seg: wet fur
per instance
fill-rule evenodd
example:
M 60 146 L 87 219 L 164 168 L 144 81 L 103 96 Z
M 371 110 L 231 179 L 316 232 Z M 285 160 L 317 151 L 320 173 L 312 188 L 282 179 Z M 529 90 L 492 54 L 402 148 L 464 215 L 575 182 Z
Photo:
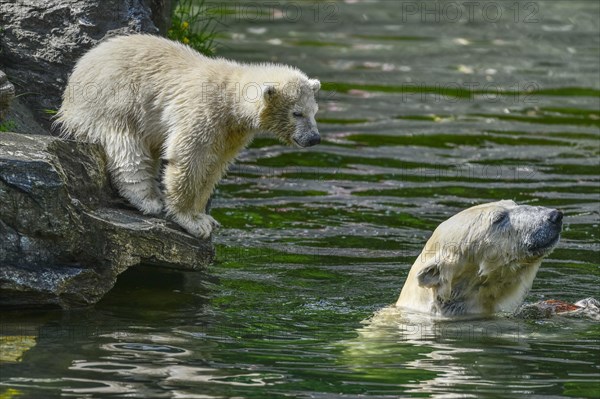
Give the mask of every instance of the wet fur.
M 396 306 L 409 310 L 443 316 L 453 316 L 467 314 L 491 314 L 497 312 L 512 312 L 522 303 L 532 284 L 544 256 L 548 254 L 556 243 L 552 237 L 554 227 L 545 232 L 550 209 L 538 207 L 520 206 L 511 201 L 501 201 L 469 208 L 439 225 L 413 265 L 410 271 Z M 548 248 L 535 249 L 539 243 L 548 241 Z
M 69 80 L 56 121 L 60 125 L 63 136 L 102 144 L 106 152 L 110 174 L 121 195 L 146 214 L 157 214 L 165 209 L 172 219 L 193 235 L 207 238 L 218 223 L 205 212 L 206 204 L 215 186 L 238 154 L 252 139 L 255 133 L 262 131 L 274 133 L 283 143 L 306 142 L 308 136 L 318 134 L 314 117 L 317 110 L 315 94 L 321 86 L 318 80 L 310 79 L 298 69 L 276 64 L 243 64 L 219 58 L 209 58 L 180 43 L 149 35 L 133 35 L 109 39 L 90 51 L 79 60 Z M 163 181 L 166 192 L 161 192 L 157 182 L 160 159 L 167 160 Z M 296 110 L 303 112 L 306 117 L 294 118 L 291 113 Z M 296 87 L 298 90 L 281 90 L 285 87 Z

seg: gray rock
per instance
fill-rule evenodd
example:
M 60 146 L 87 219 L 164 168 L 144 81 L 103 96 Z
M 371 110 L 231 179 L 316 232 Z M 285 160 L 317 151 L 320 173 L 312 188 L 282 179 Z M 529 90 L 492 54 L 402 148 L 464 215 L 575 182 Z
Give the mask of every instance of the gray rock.
M 48 135 L 49 131 L 41 126 L 37 121 L 31 110 L 22 102 L 21 98 L 15 98 L 12 102 L 3 121 L 3 131 L 26 132 L 29 134 L 44 135 Z
M 156 265 L 183 270 L 201 270 L 213 260 L 214 250 L 210 241 L 202 241 L 190 236 L 174 224 L 162 219 L 145 216 L 128 206 L 112 189 L 106 172 L 104 152 L 96 145 L 63 140 L 47 136 L 38 136 L 9 133 L 0 133 L 0 306 L 32 306 L 57 305 L 65 308 L 96 303 L 113 285 L 118 275 L 131 266 L 139 264 Z
M 166 26 L 171 4 L 169 0 L 21 0 L 19 1 L 0 1 L 0 64 L 28 107 L 32 110 L 38 122 L 47 130 L 51 125 L 51 115 L 44 110 L 55 110 L 59 107 L 63 89 L 74 64 L 84 53 L 107 36 L 136 32 L 157 34 L 158 30 L 152 18 L 152 12 L 156 12 L 155 19 L 161 26 Z
M 175 4 L 175 0 L 153 0 L 150 5 L 151 7 L 152 17 L 155 24 L 163 34 L 167 31 L 170 26 L 171 22 L 171 17 Z

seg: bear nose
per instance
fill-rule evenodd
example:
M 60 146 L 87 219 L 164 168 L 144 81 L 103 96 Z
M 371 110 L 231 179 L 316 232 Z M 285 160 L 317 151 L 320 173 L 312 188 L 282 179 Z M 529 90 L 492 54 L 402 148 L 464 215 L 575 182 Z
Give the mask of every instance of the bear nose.
M 321 141 L 320 135 L 319 134 L 315 134 L 310 137 L 308 145 L 310 146 L 313 146 L 319 144 Z
M 558 224 L 562 221 L 563 217 L 563 213 L 560 211 L 556 210 L 552 210 L 549 215 L 548 218 L 549 221 L 554 224 Z

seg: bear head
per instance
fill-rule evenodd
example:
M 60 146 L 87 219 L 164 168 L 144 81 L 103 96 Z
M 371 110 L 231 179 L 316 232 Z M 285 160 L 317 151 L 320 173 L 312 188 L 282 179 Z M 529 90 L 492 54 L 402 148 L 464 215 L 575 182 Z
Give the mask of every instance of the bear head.
M 500 201 L 472 207 L 459 213 L 439 225 L 411 269 L 397 305 L 404 306 L 445 316 L 460 314 L 491 313 L 502 311 L 512 312 L 520 305 L 531 286 L 543 258 L 551 252 L 559 240 L 562 227 L 562 213 L 557 210 L 534 206 L 518 205 L 512 201 Z
M 300 147 L 309 147 L 320 143 L 320 137 L 315 118 L 318 107 L 315 96 L 320 88 L 320 82 L 316 79 L 309 79 L 302 76 L 289 81 L 284 85 L 266 84 L 263 89 L 264 106 L 260 116 L 260 129 L 274 134 L 282 142 L 289 145 L 296 145 Z

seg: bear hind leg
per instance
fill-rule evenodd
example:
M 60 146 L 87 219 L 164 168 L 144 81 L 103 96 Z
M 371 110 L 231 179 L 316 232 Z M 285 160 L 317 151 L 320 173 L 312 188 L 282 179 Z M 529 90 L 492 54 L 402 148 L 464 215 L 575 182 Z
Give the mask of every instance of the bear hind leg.
M 108 160 L 108 166 L 113 182 L 121 195 L 144 214 L 160 214 L 163 209 L 163 199 L 158 185 L 157 178 L 160 163 L 160 159 L 153 157 L 151 151 L 135 137 L 129 134 L 120 133 L 109 136 L 110 144 L 105 141 L 104 146 Z

